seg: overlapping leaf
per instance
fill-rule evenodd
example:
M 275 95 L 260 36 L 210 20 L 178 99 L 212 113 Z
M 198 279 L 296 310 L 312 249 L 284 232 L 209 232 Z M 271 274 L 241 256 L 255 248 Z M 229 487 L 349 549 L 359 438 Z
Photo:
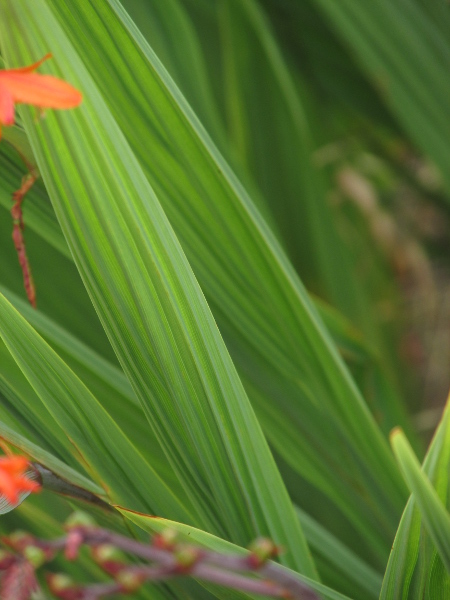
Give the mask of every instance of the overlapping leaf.
M 3 290 L 14 305 L 31 323 L 97 396 L 111 416 L 121 424 L 127 434 L 132 435 L 134 443 L 157 471 L 167 481 L 170 477 L 170 486 L 174 489 L 176 482 L 169 472 L 167 463 L 163 461 L 144 422 L 130 402 L 133 402 L 133 395 L 122 374 L 94 352 L 40 312 L 33 311 L 24 301 L 20 301 L 15 295 Z M 316 306 L 342 352 L 355 366 L 373 365 L 373 358 L 364 345 L 362 337 L 342 318 L 323 303 L 316 300 Z M 318 549 L 321 572 L 325 574 L 330 585 L 334 580 L 339 587 L 351 594 L 351 579 L 338 575 L 345 566 L 340 559 L 330 565 L 327 559 L 323 560 Z M 27 236 L 30 228 L 39 232 L 39 211 L 41 206 L 45 209 L 45 199 L 32 191 L 26 207 L 38 211 L 27 215 Z M 32 438 L 37 442 L 47 444 L 57 430 L 50 422 L 48 412 L 46 417 L 40 421 L 41 434 L 45 432 L 45 437 Z M 20 163 L 18 172 L 11 168 L 4 172 L 6 181 L 11 174 L 12 184 L 20 178 Z M 71 459 L 59 444 L 51 448 L 67 461 Z M 40 251 L 44 260 L 43 264 L 55 258 L 41 246 Z M 11 375 L 11 362 L 0 361 L 0 368 L 5 367 L 7 376 Z M 80 334 L 76 320 L 67 320 L 67 325 Z M 21 408 L 28 404 L 16 396 L 11 401 Z M 58 277 L 58 295 L 64 292 L 61 277 Z M 41 285 L 45 285 L 38 267 L 36 271 Z M 32 393 L 32 389 L 22 390 L 22 396 Z M 12 271 L 18 270 L 14 259 L 11 265 Z M 54 267 L 49 273 L 60 272 L 60 268 Z M 59 231 L 56 221 L 53 230 Z M 75 279 L 71 285 L 78 284 Z M 364 581 L 372 580 L 368 576 Z
M 59 476 L 75 486 L 80 487 L 100 496 L 104 495 L 105 491 L 100 487 L 84 476 L 69 467 L 64 463 L 41 448 L 31 442 L 5 425 L 4 423 L 0 422 L 0 438 L 4 440 L 38 463 L 43 465 Z
M 159 447 L 150 434 L 149 427 L 143 414 L 137 399 L 128 381 L 119 368 L 112 364 L 40 311 L 33 310 L 28 303 L 20 299 L 14 294 L 0 286 L 0 290 L 6 297 L 77 375 L 97 398 L 115 422 L 119 423 L 128 437 L 133 439 L 133 443 L 139 450 L 160 473 L 164 472 L 166 477 L 170 477 L 169 472 L 170 468 L 167 461 L 161 460 Z M 0 378 L 11 379 L 11 360 L 6 364 L 0 361 Z M 45 428 L 46 416 L 39 424 L 46 429 L 45 437 L 52 434 L 52 426 Z M 18 399 L 19 407 L 25 404 L 23 399 L 31 390 L 23 391 Z M 35 413 L 35 418 L 39 419 L 39 412 Z M 33 402 L 29 403 L 33 409 Z M 17 375 L 15 381 L 17 386 Z
M 446 526 L 448 531 L 448 512 L 450 507 L 449 484 L 450 438 L 450 411 L 448 402 L 447 406 L 423 464 L 423 475 L 414 465 L 411 469 L 410 453 L 405 457 L 404 445 L 399 437 L 394 443 L 396 451 L 402 459 L 402 464 L 406 460 L 406 467 L 409 474 L 413 475 L 412 480 L 408 474 L 408 482 L 411 486 L 413 494 L 403 514 L 396 536 L 384 579 L 380 600 L 393 600 L 399 598 L 434 600 L 445 600 L 450 592 L 450 574 L 443 565 L 447 555 L 440 545 L 441 559 L 433 537 L 448 550 L 448 541 L 445 537 Z M 439 513 L 433 510 L 433 505 L 436 501 L 442 502 Z M 435 491 L 431 492 L 432 503 L 428 502 L 430 481 Z M 447 512 L 443 519 L 439 515 L 445 507 Z M 423 485 L 424 478 L 430 480 Z M 416 501 L 417 492 L 419 496 Z
M 112 502 L 149 509 L 158 514 L 178 512 L 183 519 L 190 520 L 189 514 L 133 446 L 129 440 L 83 384 L 1 294 L 0 297 L 0 336 L 47 409 L 64 432 L 82 462 L 86 463 L 95 478 L 105 488 Z M 30 402 L 34 398 L 26 397 Z M 143 486 L 141 478 L 146 482 Z
M 176 0 L 167 0 L 160 2 L 153 0 L 143 2 L 142 0 L 125 0 L 120 2 L 147 39 L 151 41 L 152 46 L 159 58 L 178 85 L 201 120 L 210 131 L 215 133 L 217 138 L 222 136 L 220 120 L 214 102 L 211 84 L 206 71 L 205 61 L 196 32 L 190 20 L 188 11 L 183 2 Z
M 248 550 L 204 531 L 186 525 L 182 523 L 175 522 L 164 519 L 156 519 L 149 515 L 134 513 L 120 509 L 123 514 L 143 529 L 152 533 L 160 533 L 168 528 L 176 531 L 179 536 L 180 540 L 190 543 L 194 543 L 206 549 L 226 554 L 247 554 Z M 300 575 L 284 567 L 283 571 L 307 586 L 316 591 L 324 598 L 331 600 L 350 600 L 349 598 L 305 576 Z M 233 594 L 230 598 L 242 598 L 241 594 Z
M 295 551 L 289 560 L 304 572 L 315 573 L 288 497 L 255 417 L 197 284 L 151 188 L 86 70 L 45 3 L 25 2 L 20 5 L 3 2 L 2 6 L 9 16 L 9 28 L 2 31 L 2 43 L 6 54 L 22 61 L 50 46 L 68 78 L 82 89 L 85 96 L 83 107 L 71 115 L 49 115 L 44 125 L 31 138 L 40 168 L 75 260 L 113 346 L 179 478 L 205 526 L 217 531 L 226 531 L 232 540 L 245 540 L 265 532 Z
M 70 256 L 41 184 L 34 189 L 29 222 L 50 245 L 37 243 L 45 251 L 36 260 L 61 274 L 63 302 L 44 285 L 43 307 L 64 329 L 38 313 L 34 315 L 10 293 L 17 289 L 13 263 L 7 260 L 0 272 L 6 295 L 59 354 L 59 359 L 43 344 L 37 366 L 24 342 L 40 339 L 32 329 L 27 329 L 8 304 L 2 324 L 9 348 L 31 383 L 24 381 L 1 346 L 0 393 L 4 398 L 0 419 L 73 465 L 74 455 L 64 429 L 75 431 L 89 451 L 88 467 L 111 482 L 114 452 L 105 453 L 100 466 L 89 445 L 90 424 L 75 411 L 80 392 L 84 412 L 106 420 L 110 432 L 135 456 L 127 438 L 132 438 L 144 469 L 155 458 L 154 471 L 168 476 L 157 497 L 173 494 L 195 508 L 190 522 L 241 545 L 256 533 L 265 532 L 293 548 L 300 542 L 301 556 L 294 566 L 313 571 L 300 530 L 295 530 L 291 506 L 248 403 L 201 294 L 159 206 L 159 200 L 200 283 L 268 439 L 299 476 L 306 477 L 347 515 L 382 564 L 405 494 L 399 474 L 323 323 L 332 323 L 339 348 L 358 361 L 374 360 L 343 320 L 309 300 L 281 248 L 283 239 L 295 248 L 295 236 L 275 234 L 262 197 L 242 169 L 246 192 L 226 165 L 160 63 L 115 0 L 94 3 L 51 0 L 2 0 L 3 11 L 13 10 L 16 30 L 5 32 L 2 47 L 12 64 L 23 64 L 52 48 L 58 72 L 85 89 L 87 101 L 80 114 L 51 116 L 36 129 L 25 110 L 25 123 L 75 261 L 134 392 L 113 363 L 105 339 L 83 314 L 88 305 L 73 265 L 62 256 Z M 436 99 L 448 90 L 442 78 L 449 59 L 445 29 L 448 13 L 433 1 L 428 12 L 423 1 L 382 3 L 370 7 L 348 0 L 338 5 L 322 0 L 321 4 L 373 77 L 383 77 L 383 97 L 411 135 L 446 169 L 444 113 Z M 402 518 L 383 587 L 382 598 L 447 598 L 450 583 L 435 544 L 446 561 L 446 548 L 436 494 L 444 504 L 448 487 L 448 442 L 442 423 L 424 467 L 437 492 L 433 492 L 412 463 L 405 462 L 420 498 L 419 509 L 411 500 Z M 267 96 L 278 106 L 290 106 L 282 97 L 288 71 L 258 13 L 256 1 L 199 2 L 212 14 L 222 3 L 233 45 L 226 64 L 233 88 L 228 105 L 241 158 L 267 195 L 292 191 L 293 208 L 302 177 L 277 181 L 270 159 L 258 173 L 250 164 L 258 152 L 255 124 L 262 118 L 255 103 L 255 121 L 245 116 L 239 95 L 253 68 L 244 62 L 260 43 L 273 65 Z M 226 151 L 194 37 L 180 3 L 150 1 L 145 12 L 155 19 L 146 34 L 156 36 L 155 47 L 222 149 Z M 333 586 L 358 598 L 376 594 L 378 576 L 305 516 L 307 535 L 322 573 L 331 567 Z M 338 253 L 329 252 L 324 225 L 316 213 L 317 234 L 322 244 L 322 283 L 335 285 L 342 304 L 355 296 L 339 273 Z M 5 183 L 16 187 L 15 158 L 1 147 L 0 169 Z M 381 368 L 375 375 L 378 398 L 397 400 Z M 68 383 L 69 420 L 57 399 L 60 377 Z M 115 490 L 115 499 L 133 504 L 142 490 Z M 247 10 L 255 30 L 232 27 L 241 10 Z M 404 62 L 414 34 L 419 34 L 418 60 Z M 299 153 L 303 170 L 310 153 L 296 146 L 289 158 L 291 167 Z M 141 418 L 144 411 L 155 429 L 146 448 L 147 423 Z M 0 202 L 8 208 L 10 192 L 1 182 Z M 176 50 L 165 45 L 176 30 L 181 38 Z M 436 58 L 421 90 L 417 75 L 429 66 Z M 78 381 L 67 364 L 99 398 L 100 405 Z M 9 229 L 5 210 L 1 208 L 0 231 Z M 73 303 L 68 292 L 73 284 L 75 314 L 64 314 Z M 184 68 L 190 61 L 197 71 L 191 79 Z M 273 120 L 273 132 L 280 133 L 279 121 Z M 345 562 L 340 570 L 333 552 Z M 151 468 L 149 478 L 161 482 Z M 410 456 L 401 448 L 403 463 Z M 339 583 L 339 573 L 349 580 Z
M 391 444 L 402 471 L 404 477 L 418 507 L 427 530 L 435 545 L 441 559 L 450 574 L 450 516 L 437 492 L 421 469 L 420 464 L 414 454 L 404 434 L 400 429 L 395 429 L 391 437 Z
M 291 69 L 275 37 L 266 15 L 254 0 L 232 1 L 220 4 L 219 21 L 223 40 L 221 49 L 224 57 L 223 77 L 230 135 L 239 155 L 241 163 L 246 166 L 258 184 L 282 232 L 282 241 L 286 246 L 293 263 L 310 289 L 316 290 L 358 326 L 368 344 L 375 348 L 381 358 L 377 378 L 384 381 L 383 390 L 380 394 L 373 388 L 367 392 L 377 406 L 373 413 L 383 413 L 383 425 L 386 432 L 398 425 L 408 426 L 402 405 L 394 386 L 390 385 L 387 366 L 392 361 L 391 344 L 384 339 L 377 312 L 367 286 L 382 287 L 376 278 L 379 273 L 373 266 L 361 270 L 361 255 L 366 266 L 375 252 L 370 246 L 371 232 L 363 230 L 364 245 L 360 248 L 353 236 L 351 252 L 339 231 L 343 215 L 329 201 L 326 190 L 330 185 L 324 169 L 319 169 L 314 158 L 315 143 L 313 130 L 320 139 L 321 135 L 305 84 L 300 78 L 300 73 Z M 353 225 L 358 232 L 365 220 L 361 219 Z M 296 25 L 303 27 L 300 18 Z
M 34 535 L 45 540 L 60 538 L 64 533 L 63 524 L 74 509 L 60 497 L 43 493 L 37 496 L 35 495 L 22 505 L 5 519 L 0 520 L 0 531 L 2 535 L 10 535 L 14 530 L 32 531 Z M 62 553 L 57 554 L 48 570 L 62 572 L 70 576 L 78 583 L 92 583 L 105 581 L 109 579 L 102 569 L 95 563 L 87 553 L 81 552 L 75 561 L 69 561 L 65 560 Z M 174 597 L 161 586 L 145 586 L 134 593 L 135 600 L 167 600 Z M 117 526 L 120 522 L 119 518 L 112 520 L 99 519 L 96 513 L 96 519 L 99 525 L 113 529 L 122 534 L 127 534 L 123 527 Z M 196 596 L 190 596 L 187 591 L 185 597 L 193 600 Z M 46 564 L 40 571 L 47 571 Z M 50 597 L 45 596 L 45 600 Z
M 379 93 L 413 140 L 430 156 L 439 167 L 448 191 L 450 184 L 450 154 L 447 140 L 450 135 L 449 105 L 441 100 L 450 94 L 450 82 L 448 75 L 450 60 L 450 43 L 442 28 L 443 23 L 449 23 L 448 8 L 437 2 L 424 4 L 417 0 L 409 2 L 384 0 L 368 3 L 351 0 L 336 3 L 332 0 L 320 0 L 316 4 L 321 8 L 337 29 L 345 43 L 351 46 L 363 68 L 367 71 Z M 431 11 L 429 5 L 435 5 Z M 436 14 L 442 14 L 437 20 Z
M 376 571 L 343 544 L 325 528 L 303 511 L 297 508 L 297 513 L 307 540 L 320 572 L 325 574 L 337 589 L 349 590 L 348 594 L 356 597 L 373 598 L 378 598 L 382 582 L 382 575 Z
M 94 11 L 89 5 L 71 7 L 54 2 L 52 7 L 102 91 L 115 117 L 144 167 L 201 283 L 230 350 L 237 363 L 268 436 L 294 467 L 333 497 L 366 534 L 379 538 L 380 555 L 384 556 L 404 497 L 404 492 L 385 444 L 291 266 L 243 188 L 230 171 L 152 52 L 115 2 L 116 17 L 106 3 L 99 3 Z M 85 34 L 97 40 L 96 53 L 88 52 L 82 41 Z M 106 59 L 114 66 L 114 73 L 102 69 Z M 336 468 L 335 458 L 340 448 L 340 467 Z M 274 409 L 273 397 L 281 404 Z M 131 72 L 141 74 L 138 78 L 130 77 Z M 329 444 L 322 444 L 324 436 L 329 438 Z M 310 450 L 313 435 L 315 451 Z

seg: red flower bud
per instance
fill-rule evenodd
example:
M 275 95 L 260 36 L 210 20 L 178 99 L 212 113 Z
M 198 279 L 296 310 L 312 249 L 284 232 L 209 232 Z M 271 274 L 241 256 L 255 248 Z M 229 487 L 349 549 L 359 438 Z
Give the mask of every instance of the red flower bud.
M 275 545 L 274 542 L 267 538 L 260 538 L 251 543 L 249 549 L 251 552 L 247 559 L 250 568 L 255 569 L 259 569 L 266 561 L 279 555 L 281 548 Z
M 152 545 L 156 548 L 164 550 L 173 550 L 178 538 L 178 534 L 176 530 L 172 529 L 166 529 L 160 533 L 155 535 L 152 541 Z
M 48 573 L 46 576 L 47 584 L 51 593 L 62 600 L 82 600 L 84 593 L 82 587 L 73 582 L 73 580 L 68 576 L 62 573 Z
M 104 571 L 113 576 L 116 576 L 126 565 L 126 560 L 124 555 L 116 547 L 109 544 L 100 544 L 91 548 L 91 554 L 94 560 Z

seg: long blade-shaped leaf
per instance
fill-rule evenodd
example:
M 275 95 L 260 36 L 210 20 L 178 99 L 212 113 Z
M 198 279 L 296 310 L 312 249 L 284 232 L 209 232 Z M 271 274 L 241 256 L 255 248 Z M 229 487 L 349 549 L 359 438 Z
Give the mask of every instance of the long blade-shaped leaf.
M 43 540 L 50 540 L 62 537 L 66 533 L 62 525 L 74 509 L 61 496 L 44 494 L 34 495 L 25 502 L 6 519 L 0 520 L 0 530 L 3 535 L 9 535 L 16 529 L 29 532 Z M 106 574 L 92 559 L 89 553 L 80 552 L 76 561 L 67 561 L 61 555 L 56 557 L 52 562 L 52 570 L 57 570 L 63 572 L 71 577 L 78 583 L 89 584 L 111 580 Z M 133 593 L 133 599 L 140 600 L 173 600 L 173 596 L 164 586 L 145 586 Z M 122 518 L 111 518 L 110 514 L 106 519 L 102 514 L 95 512 L 95 519 L 99 525 L 114 530 L 123 535 L 128 535 L 130 531 L 121 526 Z M 190 595 L 187 591 L 183 596 L 187 600 L 198 600 L 196 596 Z M 46 596 L 41 600 L 50 600 L 50 596 Z
M 152 533 L 160 533 L 168 529 L 172 529 L 176 531 L 181 541 L 188 543 L 194 543 L 206 549 L 226 554 L 243 555 L 248 554 L 248 550 L 227 541 L 202 530 L 200 530 L 182 523 L 170 521 L 163 519 L 156 519 L 149 515 L 133 513 L 119 507 L 119 509 L 124 515 L 143 529 Z M 297 579 L 312 589 L 318 592 L 320 596 L 329 600 L 351 600 L 346 596 L 324 585 L 307 577 L 294 573 L 286 568 L 282 568 L 282 572 L 284 572 L 294 579 Z
M 380 556 L 386 555 L 406 494 L 388 448 L 291 265 L 245 191 L 216 149 L 160 63 L 116 1 L 98 3 L 94 9 L 89 3 L 54 2 L 49 0 L 53 10 L 91 73 L 154 187 L 200 281 L 232 355 L 239 364 L 240 372 L 270 440 L 291 465 L 332 497 L 366 536 L 377 538 Z M 96 43 L 96 51 L 92 53 L 82 41 L 85 34 Z M 113 72 L 103 69 L 105 61 L 115 66 Z M 140 72 L 140 78 L 130 77 L 131 72 Z M 271 427 L 274 412 L 278 427 Z
M 406 465 L 409 474 L 408 481 L 414 494 L 409 501 L 401 519 L 387 567 L 379 600 L 395 600 L 399 598 L 411 600 L 434 599 L 444 600 L 450 595 L 450 575 L 438 553 L 433 537 L 428 533 L 435 529 L 436 520 L 440 521 L 439 516 L 443 509 L 450 510 L 450 497 L 448 493 L 450 476 L 449 468 L 450 460 L 450 402 L 447 406 L 423 464 L 423 470 L 418 479 L 417 466 L 411 466 L 412 461 L 406 456 Z M 428 503 L 429 481 L 436 492 L 430 492 L 436 503 L 436 493 L 442 505 L 436 514 L 429 513 L 431 507 Z M 404 444 L 398 436 L 394 443 L 404 462 L 405 458 Z M 448 512 L 442 520 L 443 526 L 448 528 Z M 429 480 L 425 485 L 425 497 L 423 483 L 424 476 Z M 448 549 L 448 538 L 441 541 Z M 416 491 L 420 494 L 416 500 Z M 440 532 L 435 532 L 440 539 Z
M 328 530 L 302 510 L 297 508 L 297 514 L 300 520 L 306 538 L 315 558 L 319 569 L 321 558 L 330 576 L 332 582 L 334 577 L 344 579 L 349 589 L 357 589 L 356 594 L 363 592 L 368 598 L 378 598 L 382 582 L 382 575 L 378 573 L 331 534 Z
M 96 397 L 115 422 L 119 423 L 123 431 L 163 478 L 171 478 L 170 466 L 162 455 L 159 445 L 151 434 L 149 427 L 138 401 L 128 381 L 120 369 L 99 355 L 90 348 L 39 311 L 32 309 L 30 305 L 7 290 L 0 285 L 0 291 L 27 320 L 76 374 Z M 10 380 L 11 361 L 0 360 L 0 391 L 2 378 Z M 22 408 L 25 404 L 30 404 L 31 409 L 35 408 L 32 403 L 23 399 L 31 392 L 20 387 L 21 394 L 16 395 L 18 408 Z M 39 420 L 40 427 L 45 429 L 45 436 L 52 435 L 55 428 L 54 422 L 47 427 L 48 414 Z M 34 410 L 33 417 L 40 417 L 39 413 Z M 17 389 L 17 376 L 15 381 Z
M 46 467 L 59 476 L 74 485 L 86 489 L 94 494 L 104 496 L 104 490 L 93 482 L 66 465 L 57 458 L 34 444 L 27 439 L 17 433 L 0 421 L 0 438 L 4 440 L 32 458 L 32 459 Z
M 422 518 L 444 564 L 450 574 L 450 516 L 438 494 L 426 476 L 421 470 L 419 462 L 415 456 L 402 430 L 396 429 L 391 436 L 391 442 L 394 452 L 399 463 L 406 482 L 420 511 Z
M 0 336 L 45 406 L 62 428 L 68 438 L 92 471 L 98 482 L 105 486 L 112 501 L 141 507 L 150 506 L 157 513 L 166 513 L 178 512 L 188 518 L 188 514 L 138 452 L 116 424 L 82 383 L 65 364 L 0 293 Z M 142 486 L 141 477 L 147 482 Z
M 314 576 L 315 571 L 291 504 L 255 416 L 197 283 L 154 193 L 91 78 L 44 0 L 12 2 L 3 0 L 1 5 L 8 19 L 8 27 L 1 29 L 2 46 L 8 59 L 24 62 L 50 48 L 67 77 L 83 91 L 85 99 L 82 108 L 70 114 L 49 115 L 45 123 L 37 130 L 28 117 L 26 123 L 41 171 L 75 260 L 113 346 L 159 438 L 203 523 L 214 531 L 224 532 L 233 540 L 247 542 L 258 533 L 268 534 L 291 549 L 290 564 Z
M 122 4 L 146 38 L 152 40 L 152 47 L 174 79 L 208 130 L 213 131 L 220 129 L 220 123 L 214 103 L 210 83 L 208 79 L 199 41 L 194 28 L 190 20 L 188 10 L 180 0 L 166 0 L 162 2 L 155 0 L 146 1 L 138 0 L 123 0 Z
M 0 405 L 0 420 L 46 450 L 55 454 L 67 464 L 74 464 L 71 445 L 66 436 L 50 413 L 42 406 L 36 393 L 15 362 L 6 346 L 1 342 L 0 347 L 0 394 L 2 401 Z
M 426 9 L 417 1 L 405 2 L 398 0 L 380 0 L 374 2 L 319 0 L 315 2 L 331 20 L 345 42 L 351 46 L 364 68 L 369 74 L 384 100 L 411 136 L 440 168 L 448 190 L 450 185 L 449 171 L 450 153 L 447 140 L 450 134 L 450 116 L 448 103 L 441 101 L 450 95 L 450 83 L 448 77 L 448 66 L 450 62 L 450 41 L 430 14 L 428 3 Z

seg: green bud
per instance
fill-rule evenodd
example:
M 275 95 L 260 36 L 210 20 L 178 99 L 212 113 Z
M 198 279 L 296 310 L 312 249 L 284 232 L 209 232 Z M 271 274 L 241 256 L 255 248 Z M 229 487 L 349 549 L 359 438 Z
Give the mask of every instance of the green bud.
M 46 553 L 40 547 L 29 545 L 24 548 L 23 552 L 23 556 L 36 568 L 38 568 L 44 564 L 47 560 Z
M 140 575 L 128 569 L 122 569 L 115 577 L 116 582 L 121 586 L 123 592 L 128 593 L 134 592 L 139 589 L 143 582 L 143 577 Z
M 63 573 L 51 573 L 53 574 L 48 574 L 47 579 L 52 592 L 61 592 L 70 589 L 74 587 L 74 581 L 67 575 Z
M 174 529 L 169 528 L 164 530 L 158 534 L 154 536 L 153 541 L 153 545 L 158 548 L 163 549 L 172 549 L 176 543 L 178 539 L 178 532 Z
M 199 557 L 200 553 L 198 549 L 194 547 L 190 546 L 180 546 L 174 551 L 174 556 L 177 561 L 177 566 L 182 568 L 183 570 L 187 570 L 193 566 L 197 561 Z
M 251 543 L 249 549 L 251 552 L 250 561 L 253 568 L 258 568 L 264 564 L 268 560 L 278 555 L 280 550 L 278 546 L 275 545 L 273 541 L 267 538 L 260 538 Z
M 125 558 L 124 554 L 120 550 L 114 546 L 110 544 L 101 544 L 91 548 L 92 554 L 96 562 L 101 564 L 107 561 L 119 561 L 124 562 Z

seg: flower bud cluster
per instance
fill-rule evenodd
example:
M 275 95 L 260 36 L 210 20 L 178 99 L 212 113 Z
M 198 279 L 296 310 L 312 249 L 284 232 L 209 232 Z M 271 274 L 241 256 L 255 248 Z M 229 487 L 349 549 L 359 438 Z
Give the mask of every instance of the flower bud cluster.
M 190 543 L 186 544 L 173 529 L 166 529 L 154 536 L 149 543 L 143 543 L 97 526 L 90 516 L 81 512 L 75 512 L 64 524 L 65 535 L 55 540 L 40 540 L 26 532 L 17 531 L 2 540 L 8 550 L 0 550 L 0 599 L 5 600 L 30 600 L 33 594 L 39 587 L 36 571 L 43 565 L 50 562 L 59 552 L 68 561 L 77 560 L 81 546 L 89 547 L 92 560 L 106 573 L 110 580 L 89 585 L 77 583 L 64 573 L 46 573 L 45 579 L 48 590 L 54 597 L 63 600 L 95 600 L 117 594 L 130 595 L 137 591 L 145 583 L 160 581 L 178 576 L 189 576 L 233 589 L 274 598 L 298 598 L 304 600 L 317 600 L 317 596 L 299 580 L 287 575 L 285 570 L 270 560 L 279 554 L 280 548 L 268 539 L 259 539 L 252 543 L 247 554 L 223 554 L 210 551 Z

